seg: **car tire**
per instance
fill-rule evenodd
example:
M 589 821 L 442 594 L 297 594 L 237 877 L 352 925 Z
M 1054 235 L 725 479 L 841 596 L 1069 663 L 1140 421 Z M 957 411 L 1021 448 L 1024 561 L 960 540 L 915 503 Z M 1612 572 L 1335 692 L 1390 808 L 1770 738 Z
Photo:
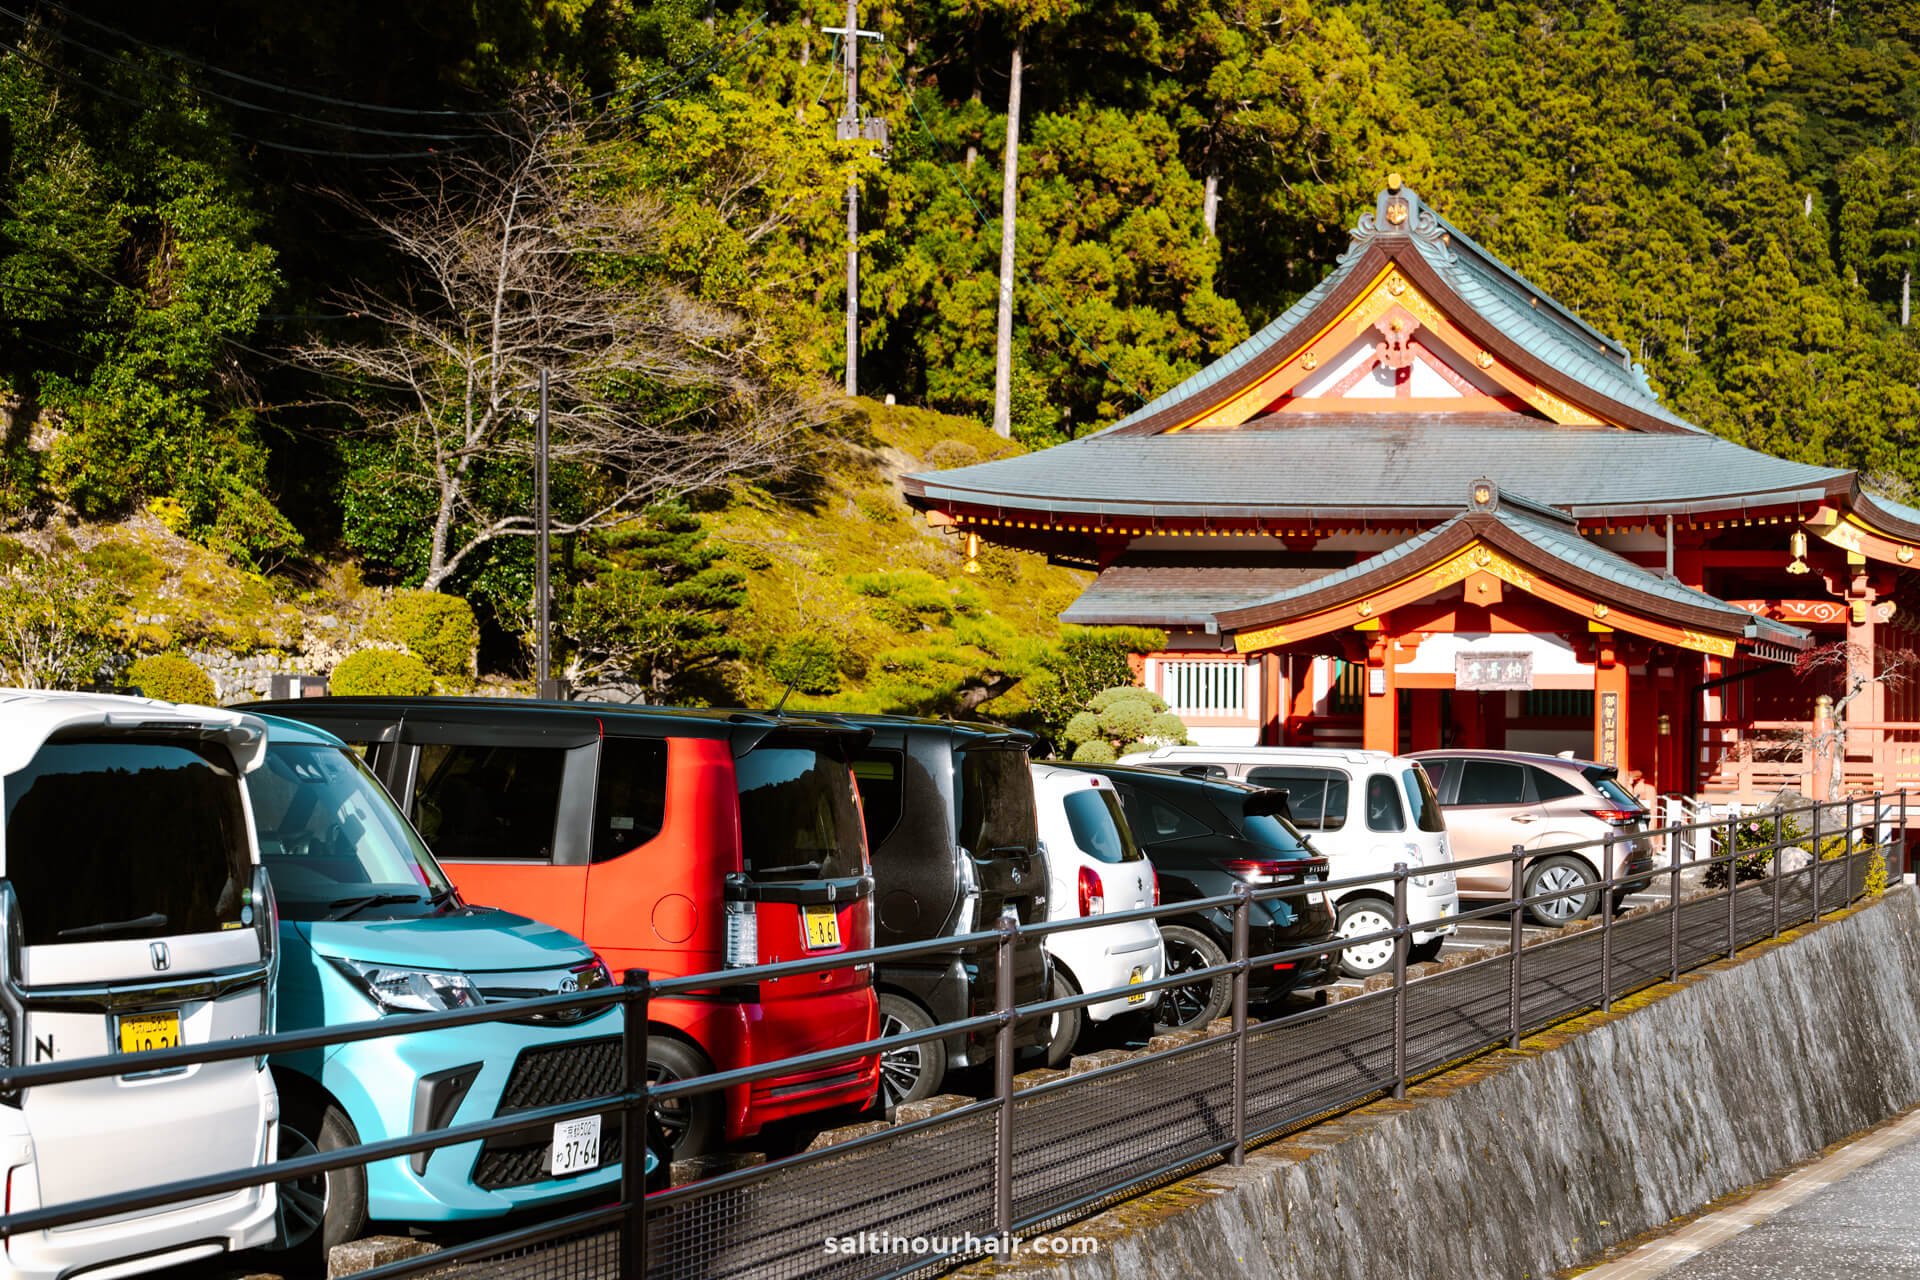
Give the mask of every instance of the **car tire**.
M 947 1059 L 944 1040 L 932 1039 L 914 1045 L 882 1052 L 880 1065 L 881 1095 L 889 1114 L 902 1103 L 922 1101 L 937 1094 L 945 1082 Z M 915 1001 L 897 994 L 885 993 L 878 998 L 882 1038 L 930 1029 L 936 1025 L 930 1013 Z
M 1410 963 L 1429 963 L 1438 959 L 1441 954 L 1445 939 L 1444 937 L 1435 937 L 1427 941 L 1413 944 L 1409 949 L 1408 958 Z
M 276 1222 L 276 1241 L 268 1247 L 276 1271 L 292 1280 L 327 1276 L 330 1249 L 363 1235 L 367 1222 L 365 1166 L 353 1165 L 280 1184 Z M 282 1079 L 279 1083 L 280 1113 L 277 1158 L 282 1161 L 302 1156 L 339 1151 L 359 1145 L 359 1136 L 343 1109 L 312 1086 Z
M 1559 927 L 1590 916 L 1597 910 L 1602 895 L 1598 887 L 1598 876 L 1587 862 L 1573 855 L 1560 854 L 1541 859 L 1527 868 L 1523 897 L 1532 898 L 1545 893 L 1567 890 L 1569 895 L 1557 899 L 1534 903 L 1526 908 L 1528 918 L 1534 923 L 1548 927 Z M 1584 892 L 1571 892 L 1584 886 Z
M 1231 998 L 1232 985 L 1230 975 L 1218 974 L 1211 979 L 1163 989 L 1161 1000 L 1155 1014 L 1155 1030 L 1162 1033 L 1205 1026 L 1223 1014 Z M 1205 933 L 1183 926 L 1162 926 L 1166 960 L 1166 976 L 1226 964 L 1225 952 Z
M 668 1146 L 668 1164 L 708 1154 L 720 1140 L 722 1095 L 715 1092 L 653 1104 L 653 1111 Z M 684 1081 L 713 1072 L 712 1064 L 696 1048 L 676 1039 L 650 1033 L 647 1044 L 647 1072 L 649 1085 Z
M 1060 1011 L 1053 1015 L 1046 1042 L 1042 1047 L 1045 1067 L 1057 1069 L 1065 1066 L 1070 1060 L 1086 1022 L 1085 1009 L 1079 1007 Z M 1074 980 L 1056 964 L 1049 999 L 1056 1000 L 1076 997 L 1082 994 Z
M 1351 897 L 1340 903 L 1336 918 L 1336 935 L 1342 937 L 1374 934 L 1394 928 L 1392 903 L 1369 893 Z M 1339 952 L 1338 971 L 1345 977 L 1362 979 L 1392 970 L 1394 946 L 1392 938 L 1378 939 L 1344 948 Z

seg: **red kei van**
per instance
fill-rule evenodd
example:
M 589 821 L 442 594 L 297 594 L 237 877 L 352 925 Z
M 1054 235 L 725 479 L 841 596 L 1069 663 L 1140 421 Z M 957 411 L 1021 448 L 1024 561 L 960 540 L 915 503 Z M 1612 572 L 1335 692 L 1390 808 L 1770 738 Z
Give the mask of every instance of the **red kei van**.
M 364 749 L 371 765 L 410 816 L 466 899 L 528 915 L 581 937 L 616 971 L 643 967 L 657 977 L 683 976 L 869 948 L 872 944 L 872 879 L 850 760 L 866 731 L 802 718 L 594 704 L 446 698 L 322 698 L 258 704 L 258 709 L 317 725 Z M 650 1008 L 649 1071 L 654 1080 L 681 1079 L 859 1043 L 879 1035 L 870 967 L 722 987 L 695 997 L 656 1000 Z M 800 1128 L 826 1110 L 864 1106 L 878 1088 L 878 1057 L 871 1055 L 662 1107 L 660 1117 L 681 1159 L 785 1120 Z

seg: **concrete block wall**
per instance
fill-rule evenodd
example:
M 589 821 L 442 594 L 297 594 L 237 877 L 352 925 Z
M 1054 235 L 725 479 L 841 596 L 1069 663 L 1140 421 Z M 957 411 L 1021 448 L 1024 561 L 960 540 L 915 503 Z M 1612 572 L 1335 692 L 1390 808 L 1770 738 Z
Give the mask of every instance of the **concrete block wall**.
M 1099 1238 L 1098 1254 L 1061 1260 L 1027 1253 L 976 1264 L 961 1273 L 1080 1280 L 1186 1280 L 1205 1275 L 1321 1280 L 1543 1277 L 1773 1173 L 1920 1100 L 1920 896 L 1900 886 L 1871 904 L 1596 1014 L 1533 1038 L 1518 1053 L 1496 1052 L 1411 1091 L 1406 1102 L 1380 1102 L 1250 1154 L 1243 1169 L 1217 1168 L 1062 1231 Z

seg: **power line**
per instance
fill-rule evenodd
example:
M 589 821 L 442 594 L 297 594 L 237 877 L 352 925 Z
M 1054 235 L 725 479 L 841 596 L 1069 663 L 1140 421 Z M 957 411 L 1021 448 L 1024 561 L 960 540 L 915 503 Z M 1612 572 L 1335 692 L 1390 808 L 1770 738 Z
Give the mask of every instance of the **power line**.
M 945 148 L 918 106 L 917 97 L 909 87 L 886 47 L 882 45 L 887 64 L 920 126 L 936 149 L 935 158 L 944 168 L 951 183 L 960 191 L 982 227 L 987 226 L 987 216 L 946 153 Z M 1054 298 L 1053 291 L 1033 278 L 1030 272 L 1022 267 L 1019 278 L 1033 291 L 1038 294 L 1082 351 L 1099 365 L 1119 388 L 1134 398 L 1138 407 L 1148 403 L 1148 399 L 1119 375 L 1074 326 Z

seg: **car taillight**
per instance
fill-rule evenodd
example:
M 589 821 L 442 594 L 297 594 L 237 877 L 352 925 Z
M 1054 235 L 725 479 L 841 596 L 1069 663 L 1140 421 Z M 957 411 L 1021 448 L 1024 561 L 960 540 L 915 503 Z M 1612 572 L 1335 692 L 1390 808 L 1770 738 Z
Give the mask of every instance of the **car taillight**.
M 1078 875 L 1078 903 L 1080 916 L 1086 917 L 1103 913 L 1105 905 L 1103 884 L 1098 874 L 1091 867 L 1081 866 Z
M 759 961 L 756 905 L 749 901 L 730 900 L 725 903 L 725 968 L 754 967 Z
M 1156 869 L 1150 865 L 1149 870 L 1152 888 L 1152 905 L 1156 907 L 1160 906 L 1162 902 L 1161 895 L 1161 888 Z
M 1639 820 L 1643 815 L 1644 811 L 1637 809 L 1604 808 L 1583 810 L 1587 815 L 1614 825 L 1629 825 Z

